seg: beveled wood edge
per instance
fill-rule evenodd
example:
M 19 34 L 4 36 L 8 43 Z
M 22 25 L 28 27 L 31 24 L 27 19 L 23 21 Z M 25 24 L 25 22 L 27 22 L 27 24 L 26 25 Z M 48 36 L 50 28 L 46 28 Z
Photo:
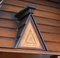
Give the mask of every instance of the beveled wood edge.
M 36 49 L 25 49 L 21 48 L 17 49 L 18 48 L 14 49 L 16 48 L 0 48 L 0 54 L 1 52 L 6 53 L 4 52 L 9 53 L 18 53 L 16 54 L 20 53 L 21 55 L 21 53 L 30 54 L 36 54 L 49 55 L 60 55 L 60 52 L 58 51 L 54 52 L 56 51 L 47 51 Z

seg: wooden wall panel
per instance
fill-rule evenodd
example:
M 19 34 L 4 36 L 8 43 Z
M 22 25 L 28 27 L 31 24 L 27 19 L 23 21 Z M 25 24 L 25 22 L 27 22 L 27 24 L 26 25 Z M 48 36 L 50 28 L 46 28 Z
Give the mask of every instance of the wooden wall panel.
M 39 28 L 41 32 L 53 33 L 60 34 L 60 28 L 55 27 L 46 25 L 38 25 L 38 29 Z
M 42 55 L 30 54 L 26 53 L 28 54 L 22 53 L 10 53 L 6 52 L 8 53 L 0 53 L 0 58 L 50 58 L 50 55 Z M 6 55 L 7 55 L 7 56 L 6 57 Z
M 10 12 L 2 11 L 0 11 L 0 19 L 5 19 L 12 20 L 16 20 L 14 16 L 15 14 Z
M 48 6 L 58 8 L 60 8 L 60 5 L 59 7 L 60 4 L 58 4 L 45 0 L 41 0 L 37 1 L 38 0 L 20 0 L 23 1 L 30 2 L 36 4 Z
M 60 43 L 60 34 L 56 34 L 46 33 L 42 33 L 43 35 L 44 40 L 49 42 L 53 42 Z
M 60 27 L 60 21 L 47 18 L 34 16 L 36 20 L 36 21 L 38 24 L 42 24 L 51 26 Z
M 42 18 L 42 19 L 39 17 L 35 17 L 36 20 L 38 24 L 39 29 L 40 27 L 41 29 L 41 31 L 44 32 L 48 32 L 52 33 L 50 32 L 55 33 L 60 33 L 59 30 L 60 32 L 60 27 L 59 29 L 60 24 L 59 26 L 60 21 L 49 19 L 48 19 L 44 18 L 46 19 Z M 6 18 L 9 19 L 11 18 L 12 19 L 14 19 L 12 15 L 13 14 L 8 12 L 4 12 L 2 13 L 6 15 L 2 15 L 6 20 Z M 15 28 L 16 28 L 16 26 L 12 27 Z M 40 25 L 42 24 L 42 26 L 39 26 Z M 58 25 L 57 26 L 57 27 L 54 26 Z M 7 18 L 8 16 L 9 18 Z M 9 14 L 10 14 L 10 15 L 9 16 Z M 6 23 L 6 22 L 5 21 L 5 23 Z M 11 22 L 10 21 L 10 23 L 11 23 Z M 14 25 L 15 25 L 15 24 L 14 23 Z M 13 26 L 13 25 L 12 24 L 12 26 Z M 52 26 L 49 26 L 50 25 Z
M 58 14 L 53 13 L 45 11 L 37 10 L 35 10 L 34 15 L 36 16 L 49 18 L 53 19 L 60 20 L 60 15 Z M 20 12 L 18 11 L 24 8 L 20 7 L 19 7 L 11 5 L 12 6 L 8 5 L 3 5 L 2 10 L 10 12 L 15 12 L 13 13 Z
M 26 7 L 28 5 L 35 5 L 36 7 L 36 9 L 41 10 L 47 11 L 55 13 L 59 13 L 60 14 L 59 10 L 60 11 L 58 8 L 52 7 L 51 8 L 48 4 L 47 6 L 42 4 L 38 5 L 40 4 L 31 3 L 26 2 L 25 0 L 23 1 L 19 0 L 21 1 L 11 0 L 7 0 L 9 1 L 5 0 L 5 2 L 3 3 L 8 4 L 17 6 Z M 45 3 L 43 4 L 46 4 L 46 0 Z M 39 2 L 40 3 L 41 3 L 41 1 Z M 58 7 L 57 4 L 56 6 Z M 36 0 L 34 0 L 34 1 L 35 1 Z M 42 2 L 43 2 L 44 1 L 42 1 Z M 49 2 L 48 1 L 48 3 L 49 3 Z M 50 3 L 50 5 L 51 5 L 51 4 Z M 53 5 L 53 4 L 52 3 L 52 5 Z
M 43 17 L 34 16 L 37 22 L 37 23 L 42 24 L 44 24 L 54 26 L 58 26 L 59 28 L 60 24 L 59 26 L 60 22 L 59 20 L 56 20 Z M 16 18 L 14 16 L 15 13 L 6 12 L 4 11 L 0 11 L 2 14 L 0 14 L 0 18 L 6 19 L 10 20 L 8 19 L 12 20 L 16 20 Z
M 35 14 L 34 15 L 36 16 L 49 18 L 53 19 L 60 20 L 60 15 L 55 14 L 53 13 L 42 11 L 35 11 Z
M 10 48 L 14 47 L 15 43 L 15 40 L 10 38 L 6 38 L 0 37 L 0 47 L 10 47 Z
M 0 36 L 5 37 L 16 37 L 16 31 L 13 29 L 4 28 L 0 28 Z
M 60 43 L 52 42 L 46 42 L 48 50 L 53 51 L 60 51 Z
M 60 46 L 59 48 L 60 44 L 60 4 L 59 4 L 52 2 L 39 0 L 41 2 L 39 2 L 36 0 L 19 0 L 21 1 L 17 0 L 4 0 L 2 8 L 0 9 L 0 39 L 2 43 L 7 41 L 7 42 L 6 46 L 8 43 L 9 41 L 10 43 L 9 39 L 11 40 L 11 44 L 13 44 L 12 47 L 14 45 L 15 41 L 9 38 L 17 38 L 16 37 L 16 28 L 15 30 L 16 26 L 16 18 L 14 16 L 16 13 L 23 9 L 25 9 L 23 8 L 29 5 L 35 5 L 36 7 L 36 9 L 33 15 L 34 15 L 35 18 L 38 26 L 40 30 L 41 31 L 47 46 L 48 50 L 59 51 L 60 51 Z M 4 39 L 4 42 L 2 38 L 1 40 L 1 37 L 10 37 L 8 38 L 3 38 L 8 40 L 5 41 Z M 10 27 L 8 28 L 2 28 L 4 27 Z M 55 49 L 52 47 L 57 47 Z
M 2 27 L 13 28 L 13 29 L 16 28 L 16 24 L 17 26 L 16 22 L 7 20 L 1 19 L 0 20 L 0 27 Z
M 2 8 L 1 9 L 1 10 L 13 12 L 13 13 L 16 12 L 20 11 L 20 8 L 22 11 L 23 8 L 12 5 L 7 4 L 3 4 Z

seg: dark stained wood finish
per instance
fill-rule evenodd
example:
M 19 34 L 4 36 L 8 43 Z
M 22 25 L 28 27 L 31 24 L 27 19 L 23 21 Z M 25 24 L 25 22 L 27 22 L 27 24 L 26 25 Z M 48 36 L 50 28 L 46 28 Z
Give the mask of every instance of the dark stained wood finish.
M 30 2 L 33 3 L 37 4 L 41 5 L 39 4 L 49 6 L 51 7 L 60 8 L 59 6 L 60 4 L 57 4 L 49 1 L 49 0 L 48 1 L 46 0 L 41 1 L 43 0 L 36 1 L 38 0 L 23 0 L 24 1 Z M 22 1 L 22 0 L 21 0 L 21 1 Z
M 25 54 L 29 54 L 36 55 L 34 54 L 38 55 L 42 55 L 40 54 L 45 55 L 60 55 L 60 52 L 50 51 L 44 51 L 36 49 L 37 50 L 25 49 L 21 49 L 23 48 L 18 49 L 6 48 L 0 48 L 0 53 L 3 52 L 4 53 L 5 52 L 6 53 L 11 53 L 12 55 L 12 53 L 17 55 L 15 55 L 16 57 L 19 53 L 20 56 L 20 53 Z M 9 54 L 9 55 L 10 55 L 11 54 Z
M 0 47 L 11 47 L 9 48 L 14 47 L 15 43 L 15 39 L 14 38 L 10 38 L 0 37 Z
M 36 20 L 36 21 L 38 24 L 42 24 L 50 26 L 60 27 L 60 21 L 47 18 L 34 16 Z
M 0 11 L 0 19 L 6 19 L 11 20 L 15 20 L 14 13 L 4 12 L 6 11 Z
M 4 28 L 0 28 L 0 36 L 5 37 L 16 37 L 16 30 L 12 29 Z
M 38 26 L 41 31 L 42 32 L 53 33 L 60 34 L 60 31 L 59 33 L 60 29 L 60 28 L 55 27 L 46 25 L 38 25 Z
M 36 1 L 36 0 L 24 0 L 24 1 L 21 0 L 16 2 L 15 0 L 9 0 L 7 1 L 7 0 L 5 0 L 5 2 L 3 2 L 9 4 L 17 5 L 17 6 L 26 6 L 26 5 L 30 5 L 30 4 L 36 5 L 36 6 L 44 6 L 44 11 L 46 9 L 47 10 L 47 9 L 51 11 L 51 9 L 53 9 L 56 10 L 56 8 L 59 9 L 60 7 L 59 4 L 53 3 L 53 2 L 49 2 L 49 1 L 47 2 L 47 1 L 42 1 L 42 0 Z M 40 9 L 40 7 L 38 7 Z M 47 8 L 45 8 L 46 6 Z M 11 3 L 8 3 L 11 2 Z M 33 2 L 36 2 L 36 3 Z M 36 4 L 36 3 L 38 3 Z M 40 1 L 40 2 L 39 2 Z M 20 4 L 19 4 L 20 3 Z M 42 7 L 41 7 L 42 8 Z M 49 8 L 50 8 L 50 9 Z M 55 8 L 55 9 L 54 9 Z
M 49 50 L 52 51 L 50 50 L 55 51 L 60 51 L 60 43 L 52 42 L 46 42 L 46 43 L 48 50 Z
M 34 15 L 35 18 L 39 28 L 42 33 L 44 39 L 46 43 L 48 50 L 55 51 L 60 51 L 60 4 L 54 3 L 55 2 L 44 1 L 46 0 L 42 1 L 42 0 L 39 2 L 36 0 L 19 0 L 21 1 L 15 0 L 4 0 L 2 8 L 0 10 L 0 37 L 5 37 L 5 40 L 7 36 L 8 37 L 7 40 L 8 38 L 7 42 L 11 42 L 8 40 L 10 39 L 14 38 L 12 39 L 16 38 L 16 18 L 14 16 L 16 13 L 23 9 L 25 8 L 23 7 L 27 7 L 26 6 L 31 4 L 32 6 L 32 4 L 35 5 L 36 5 L 36 9 L 33 15 Z M 13 40 L 10 41 L 13 42 Z M 0 40 L 1 42 L 1 38 Z M 15 41 L 14 42 L 15 44 Z
M 37 10 L 35 10 L 34 15 L 37 16 L 41 17 L 39 16 L 44 17 L 45 17 L 53 19 L 60 20 L 59 16 L 60 18 L 60 15 L 58 14 L 57 14 L 45 11 Z M 24 9 L 22 7 L 12 6 L 14 5 L 9 6 L 11 5 L 6 5 L 4 4 L 2 8 L 2 10 L 15 13 L 21 10 L 22 9 Z M 5 7 L 6 7 L 6 8 L 5 9 Z
M 0 27 L 2 27 L 13 28 L 13 29 L 16 28 L 16 24 L 17 26 L 16 22 L 7 20 L 0 19 Z
M 46 33 L 42 33 L 45 41 L 52 42 L 60 43 L 60 34 L 56 35 L 58 34 L 54 34 L 48 33 L 50 34 Z

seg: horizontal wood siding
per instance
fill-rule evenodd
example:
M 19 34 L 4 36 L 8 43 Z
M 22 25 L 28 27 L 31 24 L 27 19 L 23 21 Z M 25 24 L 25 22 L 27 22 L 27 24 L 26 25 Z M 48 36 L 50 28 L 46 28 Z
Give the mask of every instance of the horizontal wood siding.
M 16 37 L 16 30 L 12 29 L 4 28 L 0 28 L 0 36 L 5 37 L 3 36 L 8 37 Z
M 42 33 L 44 39 L 46 43 L 48 50 L 59 51 L 60 51 L 60 4 L 58 4 L 53 2 L 38 0 L 41 2 L 39 2 L 36 0 L 19 0 L 21 1 L 17 0 L 4 0 L 2 8 L 0 10 L 0 37 L 3 37 L 1 38 L 0 40 L 2 43 L 3 43 L 4 41 L 5 42 L 5 40 L 3 41 L 1 40 L 2 38 L 7 39 L 8 39 L 7 41 L 7 45 L 9 41 L 10 42 L 9 39 L 10 39 L 13 38 L 14 39 L 12 40 L 11 41 L 11 44 L 15 45 L 14 44 L 13 42 L 12 44 L 13 41 L 16 42 L 15 41 L 15 39 L 14 38 L 17 38 L 16 37 L 16 26 L 17 28 L 16 18 L 14 16 L 15 14 L 26 7 L 26 6 L 31 5 L 35 5 L 36 7 L 36 9 L 33 15 L 34 15 L 36 21 L 39 29 Z M 1 44 L 0 46 L 2 46 Z M 55 47 L 57 48 L 54 48 Z
M 15 29 L 16 27 L 16 22 L 7 20 L 0 19 L 0 27 L 12 28 Z
M 11 47 L 9 48 L 14 47 L 15 43 L 14 41 L 16 40 L 13 38 L 1 37 L 0 38 L 0 47 Z

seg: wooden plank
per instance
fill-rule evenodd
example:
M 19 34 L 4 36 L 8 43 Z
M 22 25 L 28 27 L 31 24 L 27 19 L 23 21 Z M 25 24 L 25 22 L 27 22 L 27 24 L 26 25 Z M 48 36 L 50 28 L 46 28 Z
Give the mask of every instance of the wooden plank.
M 38 25 L 38 27 L 41 32 L 52 33 L 60 34 L 60 28 L 58 28 L 46 25 Z
M 52 19 L 60 20 L 60 15 L 55 14 L 53 13 L 42 11 L 35 11 L 34 14 L 35 16 L 44 17 Z
M 52 26 L 60 27 L 60 21 L 55 20 L 47 18 L 34 16 L 37 23 L 40 24 L 44 24 Z
M 36 3 L 36 9 L 39 10 L 40 10 L 53 13 L 58 14 L 60 15 L 59 9 L 60 11 L 60 9 L 47 6 L 41 5 L 37 5 Z
M 0 28 L 0 36 L 5 37 L 16 37 L 16 30 L 12 29 L 2 28 Z
M 52 2 L 59 3 L 60 3 L 60 0 L 52 0 Z
M 4 1 L 5 4 L 9 4 L 17 6 L 21 7 L 19 6 L 24 7 L 26 7 L 28 5 L 32 5 L 32 4 L 36 6 L 36 9 L 41 10 L 47 11 L 60 14 L 59 10 L 60 12 L 60 10 L 55 8 L 43 5 L 40 5 L 27 2 L 23 1 L 10 0 L 7 1 L 7 0 Z
M 43 58 L 46 57 L 51 57 L 48 55 L 41 55 L 31 54 L 19 53 L 20 54 L 14 53 L 0 53 L 0 58 L 35 58 L 39 57 L 37 58 L 41 57 Z M 6 57 L 6 55 L 7 55 L 7 56 Z
M 23 9 L 21 8 L 16 6 L 5 4 L 3 4 L 3 6 L 0 10 L 4 10 L 13 12 L 17 12 Z
M 34 0 L 23 0 L 24 1 L 33 3 L 41 5 L 41 4 L 44 5 L 51 7 L 59 8 L 60 9 L 59 5 L 60 5 L 60 4 L 53 3 L 53 2 L 48 1 L 44 0 L 46 1 L 42 0 L 38 0 L 40 1 Z M 22 0 L 21 0 L 21 1 L 22 1 Z
M 23 49 L 19 48 L 21 49 L 16 49 L 4 48 L 0 48 L 0 52 L 5 53 L 3 54 L 10 53 L 17 55 L 22 53 L 23 54 L 30 54 L 34 55 L 32 54 L 41 55 L 41 54 L 44 55 L 60 55 L 60 52 L 56 51 L 49 51 L 37 50 L 25 49 Z
M 35 10 L 34 15 L 36 16 L 49 18 L 53 19 L 60 20 L 60 15 L 58 14 L 53 13 L 44 11 L 39 10 L 41 11 L 37 10 Z M 20 12 L 18 11 L 24 8 L 20 7 L 9 5 L 3 5 L 3 9 L 1 10 L 12 12 L 17 13 L 15 12 Z
M 14 47 L 15 43 L 15 40 L 10 38 L 1 38 L 0 36 L 0 47 L 10 47 L 10 48 Z
M 7 20 L 0 19 L 0 27 L 5 27 L 12 28 L 16 28 L 16 24 L 17 26 L 16 22 Z
M 48 50 L 53 51 L 60 51 L 60 43 L 48 42 L 46 42 L 46 43 Z
M 52 34 L 46 33 L 42 33 L 42 35 L 45 41 L 54 42 L 60 43 L 60 34 Z
M 60 27 L 60 21 L 55 20 L 43 17 L 40 17 L 34 16 L 36 20 L 36 22 L 40 24 L 44 24 L 53 26 L 57 26 Z M 7 12 L 3 11 L 1 11 L 0 18 L 6 19 L 9 20 L 16 20 L 15 16 L 14 18 L 14 13 Z
M 15 14 L 10 12 L 2 11 L 0 11 L 0 20 L 1 18 L 4 19 L 13 20 L 17 20 L 16 19 L 14 16 Z
M 45 24 L 44 27 L 43 26 L 40 27 L 40 26 L 37 27 L 42 28 L 41 30 L 45 32 L 46 31 L 46 32 L 50 32 L 51 33 L 52 32 L 52 33 L 60 33 L 59 31 L 60 31 L 59 29 L 60 29 L 60 28 L 54 27 L 53 26 L 49 27 L 49 25 L 47 23 L 45 23 L 46 25 L 48 25 L 48 27 L 46 27 Z M 41 24 L 44 24 L 45 21 L 44 22 L 41 22 Z M 60 24 L 58 23 L 58 24 Z M 52 27 L 52 29 L 51 28 Z M 7 16 L 8 17 L 8 16 Z M 6 18 L 6 17 L 5 18 Z M 11 17 L 10 17 L 11 18 Z M 47 20 L 46 21 L 47 21 Z M 50 21 L 49 21 L 50 22 Z M 55 24 L 56 25 L 56 24 Z

